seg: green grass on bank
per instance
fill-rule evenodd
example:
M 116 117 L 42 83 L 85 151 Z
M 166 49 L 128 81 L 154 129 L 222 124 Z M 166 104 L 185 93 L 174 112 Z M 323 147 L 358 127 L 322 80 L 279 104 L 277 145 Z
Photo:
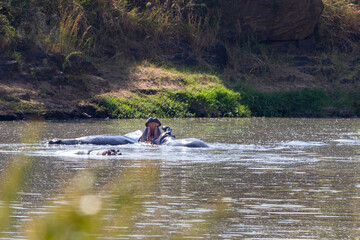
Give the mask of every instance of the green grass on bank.
M 137 95 L 131 98 L 113 97 L 106 97 L 97 100 L 100 106 L 106 110 L 115 118 L 145 118 L 151 115 L 163 118 L 170 117 L 246 117 L 250 116 L 250 112 L 245 106 L 240 103 L 241 99 L 241 95 L 240 94 L 227 89 L 221 86 L 210 88 L 206 88 L 206 87 L 175 91 L 171 90 L 165 91 L 156 95 L 147 95 L 141 96 Z
M 249 108 L 253 116 L 262 117 L 262 116 L 269 117 L 347 117 L 360 116 L 360 91 L 355 91 L 351 92 L 346 90 L 335 90 L 326 92 L 320 89 L 306 89 L 304 90 L 281 92 L 263 92 L 248 90 L 242 92 L 243 99 L 241 103 Z
M 244 102 L 248 105 L 252 112 L 252 116 L 279 117 L 324 117 L 323 109 L 327 101 L 327 97 L 324 91 L 317 89 L 310 89 L 308 90 L 297 91 L 279 92 L 262 92 L 250 91 L 244 92 Z
M 295 91 L 279 92 L 263 92 L 251 90 L 244 90 L 239 93 L 227 89 L 219 85 L 216 87 L 204 88 L 195 88 L 177 91 L 170 90 L 154 95 L 135 95 L 131 98 L 127 98 L 110 96 L 99 98 L 94 100 L 100 107 L 104 109 L 114 118 L 146 118 L 149 116 L 155 116 L 163 118 L 176 117 L 247 117 L 251 116 L 260 117 L 347 117 L 360 116 L 360 92 L 356 91 L 352 92 L 339 90 L 330 92 L 326 92 L 320 89 L 308 89 Z

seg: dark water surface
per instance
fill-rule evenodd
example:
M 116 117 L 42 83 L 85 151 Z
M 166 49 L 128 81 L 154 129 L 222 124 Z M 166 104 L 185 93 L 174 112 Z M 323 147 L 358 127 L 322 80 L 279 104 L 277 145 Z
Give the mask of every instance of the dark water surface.
M 131 236 L 119 236 L 113 239 L 147 239 L 151 235 L 141 234 L 141 229 L 155 227 L 161 228 L 162 236 L 152 235 L 153 239 L 170 239 L 175 234 L 204 220 L 204 213 L 215 211 L 210 203 L 219 200 L 228 204 L 227 214 L 210 231 L 197 237 L 205 239 L 359 239 L 360 235 L 360 119 L 278 119 L 253 118 L 249 119 L 164 119 L 162 124 L 171 126 L 177 138 L 197 137 L 210 144 L 210 149 L 195 149 L 137 144 L 120 146 L 123 156 L 89 156 L 75 155 L 74 151 L 80 149 L 99 149 L 99 146 L 61 146 L 47 145 L 44 141 L 56 138 L 70 138 L 98 134 L 125 134 L 139 129 L 143 130 L 144 120 L 83 121 L 69 122 L 0 122 L 0 168 L 2 172 L 8 163 L 21 154 L 31 157 L 35 169 L 26 182 L 26 190 L 20 193 L 20 200 L 13 204 L 14 216 L 20 227 L 34 213 L 45 214 L 48 210 L 45 203 L 60 200 L 63 187 L 73 176 L 84 170 L 94 170 L 97 174 L 97 185 L 106 184 L 128 167 L 147 162 L 159 169 L 159 185 L 156 191 L 152 193 L 152 201 L 147 203 L 142 220 L 135 225 L 139 230 Z M 37 132 L 39 140 L 26 142 L 21 133 L 30 128 Z M 23 238 L 20 232 L 13 232 L 13 238 Z

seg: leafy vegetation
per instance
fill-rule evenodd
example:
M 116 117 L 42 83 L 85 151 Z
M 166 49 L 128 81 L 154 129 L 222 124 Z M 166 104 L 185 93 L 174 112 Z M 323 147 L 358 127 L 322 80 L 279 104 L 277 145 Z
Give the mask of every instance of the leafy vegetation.
M 348 115 L 348 117 L 353 117 L 350 115 L 353 115 L 360 116 L 360 90 L 358 89 L 356 90 L 351 92 L 344 90 L 334 90 L 327 93 L 329 101 L 326 107 L 331 106 L 333 107 L 335 111 L 335 116 L 339 113 L 344 112 L 344 116 Z M 351 114 L 354 113 L 356 114 Z
M 225 87 L 217 86 L 219 87 L 207 88 L 195 88 L 187 90 L 171 91 L 166 91 L 156 95 L 135 96 L 131 98 L 113 97 L 106 97 L 96 100 L 102 108 L 106 109 L 114 118 L 145 118 L 152 115 L 163 118 L 168 117 L 243 117 L 250 116 L 250 113 L 246 107 L 240 104 L 241 97 L 240 94 L 224 88 Z
M 10 25 L 10 23 L 7 18 L 7 17 L 1 14 L 0 15 L 0 49 L 3 49 L 9 45 L 10 45 L 16 35 L 14 27 Z M 1 11 L 1 7 L 0 9 Z
M 254 116 L 277 117 L 314 117 L 337 116 L 342 115 L 347 117 L 351 117 L 360 113 L 360 105 L 359 100 L 360 98 L 359 91 L 354 91 L 354 93 L 350 93 L 347 91 L 339 90 L 328 92 L 326 92 L 320 89 L 305 89 L 307 90 L 282 92 L 263 92 L 248 90 L 242 92 L 243 99 L 241 104 L 248 106 Z M 327 107 L 330 111 L 332 112 L 326 112 Z
M 56 53 L 60 53 L 66 55 L 68 55 L 79 50 L 86 51 L 91 47 L 92 42 L 92 38 L 88 36 L 88 32 L 91 27 L 87 25 L 85 20 L 84 14 L 84 10 L 78 5 L 74 4 L 73 6 L 66 7 L 61 7 L 59 11 L 59 17 L 60 19 L 57 31 L 53 33 L 46 36 L 44 44 L 46 45 L 49 52 Z
M 248 104 L 248 105 L 254 116 L 277 117 L 323 117 L 323 109 L 325 102 L 326 95 L 325 95 L 324 91 L 316 89 L 310 89 L 302 91 L 282 92 L 264 92 L 248 91 L 244 96 L 244 103 Z
M 21 156 L 3 172 L 0 187 L 1 191 L 0 226 L 0 234 L 1 238 L 7 238 L 11 235 L 10 231 L 22 231 L 22 235 L 31 240 L 48 240 L 52 239 L 61 240 L 71 239 L 76 240 L 87 239 L 110 238 L 143 234 L 166 236 L 170 234 L 159 228 L 136 230 L 136 224 L 142 220 L 141 215 L 145 212 L 146 202 L 151 201 L 151 196 L 158 186 L 158 168 L 149 162 L 132 167 L 123 172 L 120 178 L 116 179 L 98 191 L 95 186 L 97 176 L 91 171 L 83 171 L 78 173 L 67 183 L 67 187 L 62 192 L 62 201 L 46 202 L 46 214 L 29 216 L 29 223 L 24 225 L 21 229 L 13 229 L 12 212 L 11 205 L 17 200 L 18 194 L 23 188 L 23 184 L 31 171 L 25 170 L 31 166 L 31 158 Z M 175 239 L 195 238 L 211 231 L 216 223 L 225 216 L 227 204 L 220 202 L 215 202 L 212 207 L 215 211 L 211 214 L 203 214 L 203 222 L 176 234 L 172 233 Z

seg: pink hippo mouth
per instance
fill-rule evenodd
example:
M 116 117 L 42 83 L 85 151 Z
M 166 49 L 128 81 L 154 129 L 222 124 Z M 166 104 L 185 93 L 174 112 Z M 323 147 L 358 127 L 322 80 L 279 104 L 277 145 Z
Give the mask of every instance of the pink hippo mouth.
M 157 139 L 159 136 L 160 135 L 158 131 L 159 124 L 155 122 L 152 122 L 148 124 L 149 129 L 147 137 L 147 141 L 152 141 L 152 139 Z
M 161 130 L 158 128 L 161 126 L 161 122 L 156 118 L 150 117 L 145 123 L 145 125 L 146 127 L 142 137 L 141 137 L 140 141 L 145 142 L 152 143 L 154 139 L 158 139 L 161 134 Z

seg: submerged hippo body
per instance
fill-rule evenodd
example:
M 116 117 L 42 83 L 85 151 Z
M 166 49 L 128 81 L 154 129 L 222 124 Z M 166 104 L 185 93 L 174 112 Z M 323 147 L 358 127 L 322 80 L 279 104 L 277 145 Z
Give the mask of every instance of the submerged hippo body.
M 72 139 L 62 139 L 52 140 L 47 143 L 52 144 L 60 144 L 69 145 L 84 144 L 105 145 L 117 145 L 132 144 L 137 142 L 138 141 L 134 139 L 126 136 L 116 135 L 91 135 L 93 136 L 88 136 Z
M 109 156 L 122 155 L 122 154 L 119 149 L 104 149 L 100 150 L 77 150 L 73 152 L 74 154 L 79 155 L 98 155 Z
M 161 145 L 174 146 L 191 147 L 195 148 L 202 147 L 209 147 L 206 143 L 196 138 L 178 139 L 176 139 L 175 135 L 172 134 L 172 129 L 168 126 L 164 126 L 163 128 L 164 132 L 158 139 L 154 141 L 157 144 Z
M 209 147 L 206 143 L 196 138 L 178 139 L 177 139 L 170 137 L 166 137 L 162 143 L 161 144 L 161 145 L 174 146 L 178 146 L 196 148 Z

